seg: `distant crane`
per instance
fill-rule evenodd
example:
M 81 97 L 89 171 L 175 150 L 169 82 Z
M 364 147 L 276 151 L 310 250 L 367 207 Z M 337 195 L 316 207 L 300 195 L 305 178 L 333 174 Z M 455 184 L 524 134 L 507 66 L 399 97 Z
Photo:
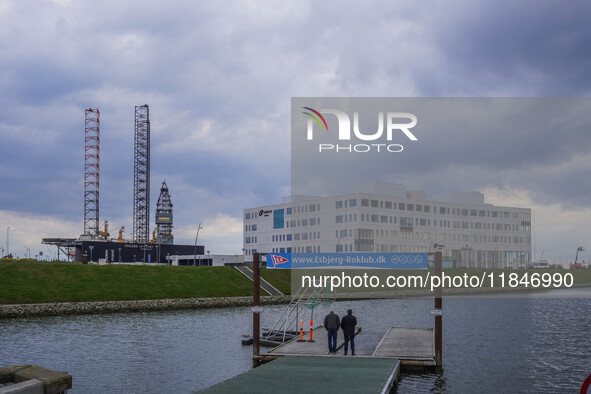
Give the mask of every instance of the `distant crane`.
M 583 268 L 582 264 L 577 262 L 578 260 L 578 253 L 584 251 L 585 249 L 581 246 L 580 245 L 577 249 L 576 255 L 574 263 L 570 265 L 570 268 L 573 269 L 581 269 Z
M 123 238 L 123 233 L 125 229 L 125 226 L 122 226 L 119 230 L 119 235 L 117 241 L 117 242 L 122 243 L 126 242 L 125 241 Z
M 110 236 L 109 232 L 108 231 L 108 221 L 105 221 L 104 224 L 104 231 L 98 231 L 98 235 L 106 239 Z

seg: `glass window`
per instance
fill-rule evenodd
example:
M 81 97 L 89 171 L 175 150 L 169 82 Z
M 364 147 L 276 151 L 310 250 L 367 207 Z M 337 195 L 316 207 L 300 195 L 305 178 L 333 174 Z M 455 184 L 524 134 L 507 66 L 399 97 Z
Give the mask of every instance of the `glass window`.
M 356 207 L 357 205 L 357 199 L 350 199 L 349 202 L 349 207 Z
M 279 229 L 284 228 L 284 209 L 278 209 L 273 211 L 273 228 L 275 229 Z
M 361 206 L 363 206 L 368 207 L 369 205 L 369 200 L 367 199 L 361 199 Z
M 392 202 L 388 201 L 386 201 L 385 204 L 385 208 L 388 209 L 392 209 Z
M 371 200 L 371 207 L 376 208 L 378 207 L 378 200 Z
M 336 201 L 335 204 L 336 209 L 344 208 L 343 207 L 343 201 Z

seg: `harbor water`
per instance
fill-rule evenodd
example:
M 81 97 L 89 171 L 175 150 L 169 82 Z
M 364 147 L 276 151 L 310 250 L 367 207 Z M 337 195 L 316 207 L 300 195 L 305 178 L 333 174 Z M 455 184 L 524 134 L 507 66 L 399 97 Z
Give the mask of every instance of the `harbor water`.
M 66 371 L 73 376 L 73 393 L 192 393 L 250 369 L 252 350 L 251 346 L 241 346 L 241 335 L 252 331 L 252 314 L 249 307 L 236 308 L 121 314 L 6 319 L 0 320 L 0 366 L 33 364 L 60 371 Z M 443 300 L 443 372 L 403 374 L 397 389 L 399 393 L 439 392 L 443 393 L 486 392 L 578 392 L 584 380 L 591 372 L 591 313 L 591 288 L 552 291 L 518 298 L 508 295 L 493 297 L 450 297 Z M 313 312 L 318 323 L 330 309 L 341 315 L 352 308 L 363 331 L 356 337 L 357 355 L 370 354 L 382 336 L 391 326 L 412 327 L 433 327 L 433 318 L 429 312 L 433 305 L 432 297 L 382 300 L 339 301 L 327 307 L 319 307 Z M 285 307 L 279 305 L 265 307 L 261 317 L 262 327 L 271 327 Z

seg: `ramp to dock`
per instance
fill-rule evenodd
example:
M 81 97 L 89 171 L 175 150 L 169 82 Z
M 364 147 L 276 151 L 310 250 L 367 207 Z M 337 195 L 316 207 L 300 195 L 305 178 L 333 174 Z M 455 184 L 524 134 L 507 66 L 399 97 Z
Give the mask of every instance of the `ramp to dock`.
M 305 393 L 388 393 L 398 378 L 400 362 L 396 359 L 386 359 L 359 357 L 341 357 L 285 356 L 205 389 L 199 392 L 208 393 Z
M 393 357 L 401 360 L 403 365 L 435 365 L 434 332 L 432 328 L 417 328 L 391 327 L 377 346 L 373 354 L 374 357 Z
M 285 295 L 271 284 L 261 277 L 260 279 L 260 287 L 270 295 L 273 296 Z M 242 273 L 245 276 L 252 281 L 254 276 L 253 271 L 249 267 L 245 266 L 235 266 L 235 269 Z

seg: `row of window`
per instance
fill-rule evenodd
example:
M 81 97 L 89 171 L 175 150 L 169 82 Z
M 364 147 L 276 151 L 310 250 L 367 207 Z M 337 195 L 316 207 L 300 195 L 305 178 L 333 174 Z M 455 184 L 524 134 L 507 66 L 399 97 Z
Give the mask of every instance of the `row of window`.
M 253 224 L 251 225 L 245 225 L 245 230 L 246 232 L 253 231 L 257 231 L 257 224 Z
M 283 234 L 273 235 L 272 238 L 272 242 L 282 242 L 291 241 L 292 239 L 292 234 L 290 233 L 288 234 Z
M 460 216 L 474 216 L 513 219 L 519 219 L 519 212 L 482 210 L 463 208 L 452 208 L 439 206 L 439 214 L 455 215 Z M 396 209 L 404 211 L 411 211 L 429 213 L 431 212 L 431 206 L 420 204 L 385 201 L 370 199 L 361 199 L 360 203 L 361 207 L 367 207 L 383 209 Z M 339 200 L 335 202 L 335 208 L 337 209 L 357 207 L 357 199 L 349 199 L 347 200 Z M 531 213 L 522 213 L 522 220 L 527 221 L 531 221 Z M 437 207 L 433 205 L 433 212 L 437 213 Z
M 292 248 L 290 247 L 280 247 L 278 248 L 272 248 L 272 253 L 290 253 L 292 252 Z

